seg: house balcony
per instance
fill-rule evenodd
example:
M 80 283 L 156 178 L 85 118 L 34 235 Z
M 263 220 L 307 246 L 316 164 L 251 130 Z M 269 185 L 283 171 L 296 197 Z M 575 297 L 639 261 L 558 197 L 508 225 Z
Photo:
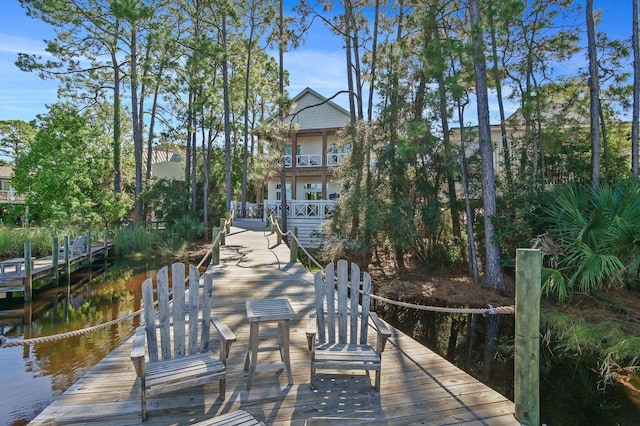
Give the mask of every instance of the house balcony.
M 297 168 L 318 167 L 322 166 L 322 154 L 311 154 L 309 155 L 295 155 L 295 164 Z M 349 153 L 328 153 L 326 156 L 326 165 L 330 167 L 337 167 L 342 163 L 348 154 Z M 285 167 L 290 169 L 292 166 L 292 154 L 283 156 Z
M 311 201 L 293 200 L 289 200 L 286 204 L 286 212 L 287 218 L 300 218 L 325 219 L 331 215 L 335 208 L 335 201 L 331 200 L 315 200 Z M 272 214 L 273 214 L 278 218 L 282 218 L 282 201 L 265 200 L 265 218 Z
M 20 196 L 19 195 L 15 190 L 0 190 L 0 203 L 23 203 L 24 201 L 24 197 Z

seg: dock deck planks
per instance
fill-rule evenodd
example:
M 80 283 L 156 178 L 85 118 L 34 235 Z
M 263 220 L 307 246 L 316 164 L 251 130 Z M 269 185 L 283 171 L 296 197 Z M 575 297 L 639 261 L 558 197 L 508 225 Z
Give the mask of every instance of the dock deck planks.
M 221 251 L 222 263 L 207 272 L 214 274 L 214 315 L 220 317 L 237 334 L 238 340 L 232 345 L 228 368 L 226 401 L 217 401 L 217 383 L 151 398 L 147 402 L 149 417 L 145 425 L 186 425 L 217 415 L 243 409 L 266 424 L 289 425 L 363 424 L 398 425 L 423 424 L 516 425 L 513 402 L 473 378 L 395 328 L 383 355 L 381 392 L 377 393 L 372 387 L 371 378 L 359 370 L 350 374 L 318 374 L 317 391 L 310 391 L 309 381 L 310 355 L 306 345 L 305 321 L 313 309 L 313 276 L 299 264 L 290 265 L 288 248 L 284 244 L 276 246 L 276 237 L 249 222 L 237 220 Z M 32 421 L 31 425 L 93 424 L 110 425 L 141 424 L 139 386 L 130 358 L 131 338 L 100 362 Z M 294 385 L 289 386 L 284 368 L 272 369 L 269 364 L 280 360 L 277 352 L 260 352 L 252 389 L 246 392 L 247 373 L 243 370 L 249 335 L 249 326 L 245 312 L 245 301 L 249 299 L 287 297 L 297 314 L 291 323 L 291 361 Z M 261 339 L 276 341 L 277 328 L 266 325 L 261 328 Z

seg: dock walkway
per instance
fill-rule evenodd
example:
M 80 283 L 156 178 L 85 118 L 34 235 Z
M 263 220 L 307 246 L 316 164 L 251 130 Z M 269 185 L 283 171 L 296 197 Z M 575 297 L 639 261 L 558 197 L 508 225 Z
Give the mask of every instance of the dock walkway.
M 4 273 L 0 274 L 0 293 L 25 292 L 25 270 L 16 264 L 11 266 L 6 267 Z M 54 276 L 57 267 L 58 270 L 64 270 L 65 266 L 65 260 L 64 255 L 59 256 L 57 265 L 54 265 L 53 255 L 40 258 L 34 258 L 32 262 L 31 277 L 33 282 L 43 278 L 50 278 Z M 71 267 L 79 263 L 102 254 L 105 252 L 105 247 L 103 242 L 98 242 L 92 244 L 89 250 L 71 255 L 69 261 Z M 107 249 L 112 246 L 112 243 L 108 243 Z
M 228 362 L 226 401 L 217 401 L 218 387 L 217 383 L 151 398 L 147 402 L 149 417 L 145 425 L 184 425 L 240 409 L 245 410 L 267 425 L 367 424 L 390 425 L 426 424 L 519 425 L 514 416 L 515 404 L 394 328 L 382 358 L 382 387 L 379 393 L 371 387 L 371 378 L 361 372 L 318 375 L 317 390 L 311 391 L 309 384 L 310 355 L 306 345 L 305 323 L 313 307 L 313 277 L 302 265 L 289 263 L 289 250 L 285 244 L 276 245 L 276 235 L 268 235 L 262 222 L 237 220 L 221 250 L 221 264 L 210 268 L 209 273 L 214 273 L 214 314 L 222 319 L 238 336 L 237 342 L 233 344 Z M 141 424 L 139 386 L 130 358 L 131 338 L 100 362 L 32 421 L 31 425 L 75 424 L 128 425 Z M 250 391 L 245 390 L 248 374 L 243 370 L 249 337 L 249 323 L 246 318 L 245 300 L 286 296 L 297 314 L 291 323 L 291 361 L 294 384 L 289 386 L 284 368 L 275 369 L 279 356 L 277 352 L 260 352 L 257 368 Z M 277 327 L 261 329 L 261 338 L 276 339 Z

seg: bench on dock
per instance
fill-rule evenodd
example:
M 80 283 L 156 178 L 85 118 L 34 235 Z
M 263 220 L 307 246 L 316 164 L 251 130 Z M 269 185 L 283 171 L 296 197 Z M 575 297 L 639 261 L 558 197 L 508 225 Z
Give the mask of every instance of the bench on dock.
M 79 236 L 75 237 L 69 248 L 69 257 L 73 257 L 85 253 L 85 244 L 86 238 L 83 234 L 83 236 Z M 66 246 L 62 245 L 58 248 L 62 255 L 64 255 L 65 247 Z
M 22 271 L 22 267 L 25 262 L 25 257 L 16 258 L 0 261 L 0 275 L 6 275 L 8 274 L 6 270 L 7 267 L 14 267 L 14 274 L 19 275 Z M 33 261 L 36 258 L 32 257 Z

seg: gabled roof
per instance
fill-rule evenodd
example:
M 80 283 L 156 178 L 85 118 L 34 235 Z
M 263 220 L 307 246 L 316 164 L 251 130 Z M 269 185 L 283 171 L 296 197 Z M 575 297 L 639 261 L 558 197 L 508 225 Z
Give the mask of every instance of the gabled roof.
M 341 128 L 350 122 L 350 115 L 348 111 L 324 97 L 312 89 L 307 87 L 292 99 L 292 104 L 294 104 L 294 108 L 289 117 L 284 120 L 288 123 L 293 122 L 298 130 L 313 130 L 318 129 Z

